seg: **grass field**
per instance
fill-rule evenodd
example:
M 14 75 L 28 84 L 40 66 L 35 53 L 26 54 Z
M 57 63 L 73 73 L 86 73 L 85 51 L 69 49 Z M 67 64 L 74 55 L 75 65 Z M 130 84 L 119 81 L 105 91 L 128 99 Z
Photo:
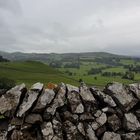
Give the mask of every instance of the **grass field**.
M 15 80 L 18 84 L 23 82 L 28 85 L 30 86 L 32 84 L 36 82 L 44 82 L 42 83 L 46 84 L 50 82 L 57 83 L 63 82 L 72 84 L 77 85 L 78 85 L 78 82 L 55 69 L 51 68 L 48 66 L 44 64 L 39 62 L 28 61 L 26 62 L 4 62 L 0 63 L 0 77 L 6 77 Z
M 120 72 L 125 73 L 123 72 L 128 71 L 121 66 L 117 66 L 119 67 L 108 68 L 102 71 L 105 72 Z
M 81 79 L 86 83 L 90 85 L 100 86 L 104 86 L 106 84 L 110 82 L 117 81 L 115 82 L 120 82 L 126 84 L 137 82 L 139 82 L 140 80 L 140 73 L 136 74 L 135 73 L 135 78 L 134 80 L 130 80 L 124 79 L 120 76 L 113 76 L 109 77 L 100 75 L 102 74 L 88 75 L 88 71 L 92 68 L 102 68 L 106 67 L 104 70 L 103 68 L 102 72 L 112 72 L 123 73 L 123 74 L 127 71 L 129 70 L 127 68 L 126 70 L 123 66 L 119 65 L 121 66 L 115 66 L 107 67 L 107 66 L 106 64 L 97 63 L 93 61 L 94 62 L 80 62 L 80 66 L 79 70 L 78 68 L 59 68 L 60 71 L 64 72 L 68 71 L 72 72 L 72 78 L 76 79 L 78 79 L 76 80 Z M 133 65 L 136 63 L 132 60 L 123 60 L 123 58 L 120 62 L 120 64 L 130 65 L 134 64 Z

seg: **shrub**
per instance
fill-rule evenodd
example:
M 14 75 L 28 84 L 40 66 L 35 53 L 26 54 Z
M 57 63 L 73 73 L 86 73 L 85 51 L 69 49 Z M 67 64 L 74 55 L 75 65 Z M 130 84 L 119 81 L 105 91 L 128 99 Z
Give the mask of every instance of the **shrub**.
M 0 78 L 0 89 L 7 89 L 7 90 L 15 86 L 15 81 L 11 79 L 5 78 Z
M 92 68 L 88 71 L 88 75 L 93 75 L 97 74 L 102 73 L 102 69 L 100 68 Z

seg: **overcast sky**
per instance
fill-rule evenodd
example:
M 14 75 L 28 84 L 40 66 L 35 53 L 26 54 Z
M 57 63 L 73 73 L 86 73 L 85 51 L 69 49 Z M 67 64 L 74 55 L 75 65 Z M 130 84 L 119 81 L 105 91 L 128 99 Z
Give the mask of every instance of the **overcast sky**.
M 0 50 L 2 51 L 15 52 L 13 51 L 32 52 L 41 52 L 45 53 L 54 52 L 58 53 L 71 52 L 78 52 L 101 51 L 107 51 L 120 54 L 124 54 L 139 55 L 140 53 L 140 0 L 0 0 Z

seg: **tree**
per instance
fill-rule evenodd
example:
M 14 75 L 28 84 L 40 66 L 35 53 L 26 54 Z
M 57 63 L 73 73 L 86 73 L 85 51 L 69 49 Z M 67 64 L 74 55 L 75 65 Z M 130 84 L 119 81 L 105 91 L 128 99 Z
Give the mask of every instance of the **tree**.
M 132 80 L 134 80 L 134 73 L 130 71 L 126 71 L 123 77 L 121 78 Z
M 54 68 L 61 68 L 62 66 L 62 62 L 58 61 L 52 61 L 54 62 L 50 62 L 49 66 L 53 67 Z
M 95 75 L 94 79 L 97 80 L 97 77 Z
M 100 68 L 92 68 L 88 71 L 88 75 L 93 75 L 97 74 L 102 73 L 102 69 Z
M 1 56 L 0 57 L 0 62 L 7 62 L 10 61 L 6 59 Z

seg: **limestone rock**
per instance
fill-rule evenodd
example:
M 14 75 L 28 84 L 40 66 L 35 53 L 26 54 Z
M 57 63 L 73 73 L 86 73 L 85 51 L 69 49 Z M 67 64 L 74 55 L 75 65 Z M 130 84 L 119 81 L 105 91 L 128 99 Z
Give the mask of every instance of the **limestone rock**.
M 86 113 L 79 115 L 79 120 L 82 121 L 88 121 L 89 122 L 95 120 L 95 118 L 90 114 L 92 113 Z
M 21 139 L 21 132 L 18 130 L 14 130 L 11 135 L 11 140 L 17 140 Z
M 81 134 L 85 136 L 87 134 L 85 132 L 83 123 L 80 122 L 77 126 L 78 129 Z
M 48 121 L 46 122 L 51 121 L 53 116 L 49 113 L 46 111 L 45 111 L 42 116 L 44 121 Z
M 130 131 L 133 131 L 140 130 L 140 125 L 139 121 L 138 121 L 136 116 L 132 113 L 128 113 L 124 115 L 124 128 Z
M 0 132 L 0 140 L 7 140 L 6 136 L 6 132 Z
M 12 117 L 11 123 L 12 125 L 21 126 L 22 125 L 24 120 L 22 119 L 24 118 L 20 118 L 14 117 L 13 119 Z
M 140 119 L 140 109 L 139 109 L 135 111 L 137 117 Z
M 78 115 L 74 114 L 70 113 L 72 112 L 66 111 L 62 114 L 63 116 L 62 115 L 63 119 L 63 120 L 67 121 L 65 120 L 70 120 L 68 121 L 75 123 L 73 122 L 78 122 Z
M 61 122 L 58 121 L 57 119 L 53 119 L 52 124 L 53 124 L 53 130 L 54 130 L 54 137 L 53 137 L 53 140 L 57 139 L 56 140 L 58 139 L 58 140 L 63 140 L 63 134 L 62 134 L 62 125 Z M 56 139 L 56 138 L 58 138 Z
M 95 121 L 91 123 L 91 126 L 93 130 L 97 130 L 100 126 L 101 128 L 100 124 Z
M 30 114 L 25 118 L 25 122 L 31 124 L 39 123 L 43 122 L 42 118 L 40 114 Z
M 94 116 L 98 117 L 91 123 L 91 126 L 93 130 L 97 130 L 98 129 L 106 123 L 107 119 L 107 117 L 105 113 L 102 113 L 99 109 Z
M 66 95 L 66 87 L 63 83 L 60 87 L 60 88 L 56 96 L 51 105 L 47 108 L 46 112 L 51 113 L 49 114 L 54 115 L 56 111 L 57 108 L 60 107 L 61 107 L 65 104 L 66 98 L 65 93 Z
M 28 91 L 28 92 L 21 105 L 20 106 L 18 111 L 17 112 L 17 117 L 22 117 L 33 105 L 33 104 L 37 99 L 39 95 L 39 93 L 34 91 Z
M 21 98 L 25 95 L 26 89 L 25 84 L 21 84 L 21 85 L 16 86 L 10 90 L 5 94 L 0 97 L 0 113 L 3 114 L 7 112 L 10 112 L 10 116 L 13 116 L 16 110 L 18 105 L 19 105 Z
M 113 115 L 108 117 L 108 123 L 110 127 L 114 132 L 121 128 L 121 121 L 117 115 L 115 114 Z
M 129 90 L 133 92 L 139 100 L 140 98 L 140 84 L 138 83 L 134 83 L 136 84 L 130 84 L 129 86 Z
M 90 102 L 95 103 L 95 101 L 96 101 L 94 97 L 90 91 L 86 86 L 81 86 L 80 89 L 80 94 L 84 102 Z
M 26 96 L 23 101 L 19 108 L 18 112 L 17 113 L 17 117 L 21 117 L 32 107 L 34 103 L 38 98 L 39 95 L 43 88 L 43 84 L 39 83 L 37 83 L 32 86 L 30 92 L 29 90 L 27 94 L 26 95 Z
M 105 132 L 103 136 L 102 140 L 121 140 L 121 136 L 120 135 L 113 132 Z
M 88 125 L 86 129 L 87 136 L 89 139 L 90 140 L 98 140 L 98 138 L 96 136 L 94 131 L 90 125 Z
M 132 133 L 127 133 L 122 135 L 123 140 L 139 140 L 140 138 L 140 134 Z
M 128 91 L 123 84 L 121 84 L 116 82 L 114 83 L 108 84 L 106 87 L 105 92 L 106 92 L 112 96 L 115 101 L 120 107 L 122 109 L 125 111 L 128 111 L 135 106 L 138 101 L 132 94 L 128 92 Z
M 107 120 L 107 117 L 105 113 L 102 113 L 100 117 L 98 118 L 96 118 L 96 122 L 101 126 L 105 124 Z
M 32 128 L 32 127 L 25 126 L 27 127 L 23 126 L 26 128 L 23 128 L 18 132 L 18 130 L 15 130 L 20 134 L 20 139 L 18 140 L 41 140 L 38 136 L 39 131 L 35 129 L 37 128 L 36 127 Z M 17 140 L 19 139 L 14 139 Z
M 38 112 L 39 110 L 39 112 L 43 110 L 44 108 L 45 110 L 46 105 L 50 104 L 54 98 L 55 94 L 55 92 L 51 89 L 44 89 L 46 90 L 42 92 L 40 96 L 34 109 L 33 110 L 34 112 Z
M 101 110 L 105 113 L 115 114 L 116 112 L 113 108 L 107 107 L 106 107 Z
M 76 126 L 72 123 L 69 121 L 65 121 L 63 127 L 66 134 L 67 140 L 76 140 L 78 131 L 77 130 Z
M 63 138 L 61 138 L 55 135 L 52 139 L 53 140 L 63 140 Z
M 84 107 L 82 103 L 80 98 L 79 93 L 75 92 L 69 92 L 68 94 L 68 98 L 70 105 L 72 113 L 83 113 L 84 111 Z
M 101 116 L 102 112 L 101 110 L 97 110 L 95 114 L 93 115 L 97 118 L 99 118 Z
M 38 82 L 39 83 L 34 83 L 36 84 L 32 85 L 31 90 L 39 92 L 42 90 L 44 85 L 42 83 Z
M 100 99 L 102 101 L 112 107 L 115 107 L 116 105 L 116 104 L 112 98 L 112 97 L 106 94 L 105 93 L 98 90 L 93 89 L 91 88 L 92 91 L 94 95 Z
M 96 135 L 97 137 L 101 137 L 107 130 L 106 131 L 106 126 L 104 125 L 100 127 L 96 130 Z
M 68 84 L 66 84 L 66 85 L 68 92 L 75 92 L 79 93 L 79 88 L 75 86 Z
M 53 127 L 51 122 L 44 122 L 41 127 L 41 130 L 43 135 L 43 139 L 46 140 L 52 140 L 52 139 L 54 135 Z

